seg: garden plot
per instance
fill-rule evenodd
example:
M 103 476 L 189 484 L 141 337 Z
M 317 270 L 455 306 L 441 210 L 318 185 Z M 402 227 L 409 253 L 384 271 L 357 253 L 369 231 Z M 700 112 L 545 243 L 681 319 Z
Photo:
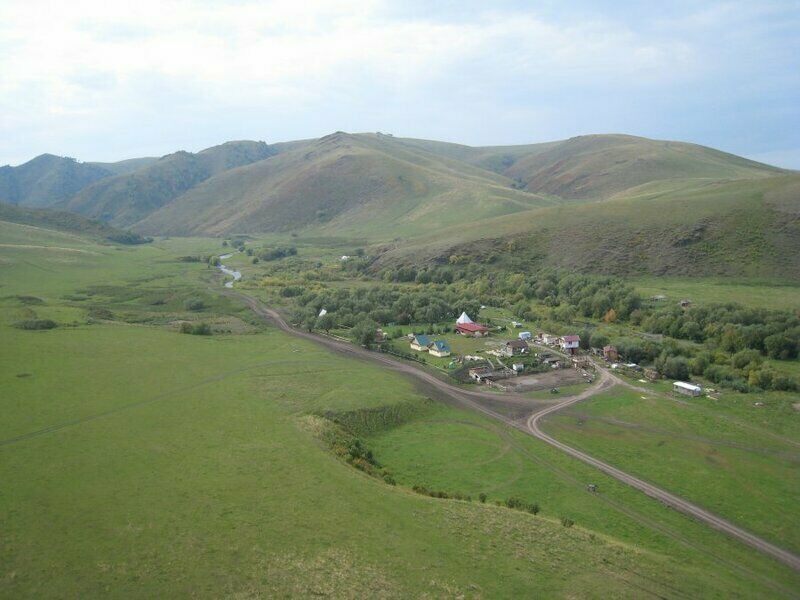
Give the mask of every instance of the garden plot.
M 583 382 L 584 380 L 580 373 L 574 369 L 559 369 L 549 372 L 532 374 L 511 378 L 503 381 L 503 385 L 507 387 L 510 391 L 518 393 L 546 389 L 550 389 Z

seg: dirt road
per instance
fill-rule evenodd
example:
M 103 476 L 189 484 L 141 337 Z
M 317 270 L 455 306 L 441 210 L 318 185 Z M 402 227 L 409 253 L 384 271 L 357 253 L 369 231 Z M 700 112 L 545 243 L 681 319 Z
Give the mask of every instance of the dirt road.
M 267 307 L 254 298 L 238 292 L 225 292 L 242 300 L 257 314 L 292 335 L 313 341 L 338 353 L 377 363 L 408 375 L 445 394 L 460 405 L 478 411 L 541 440 L 563 452 L 642 492 L 666 505 L 714 528 L 795 569 L 800 571 L 800 557 L 763 539 L 704 509 L 684 499 L 565 444 L 543 432 L 540 427 L 541 420 L 548 415 L 586 399 L 621 382 L 617 377 L 597 365 L 599 376 L 595 384 L 578 395 L 562 398 L 559 402 L 544 406 L 536 406 L 526 419 L 520 420 L 501 414 L 484 406 L 480 401 L 497 403 L 500 396 L 496 393 L 466 390 L 448 383 L 419 367 L 388 355 L 370 351 L 346 342 L 296 329 L 287 323 L 278 312 Z M 530 399 L 512 394 L 504 394 L 501 401 L 519 405 L 534 404 Z

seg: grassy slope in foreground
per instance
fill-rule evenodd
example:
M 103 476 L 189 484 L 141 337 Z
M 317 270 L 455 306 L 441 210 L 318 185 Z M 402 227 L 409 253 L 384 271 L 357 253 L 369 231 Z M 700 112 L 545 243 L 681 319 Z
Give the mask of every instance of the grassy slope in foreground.
M 438 234 L 400 244 L 384 256 L 385 261 L 423 262 L 456 254 L 475 260 L 494 261 L 518 269 L 528 269 L 535 265 L 557 266 L 584 272 L 635 275 L 774 277 L 792 281 L 800 281 L 800 263 L 796 250 L 800 245 L 800 175 L 787 175 L 755 180 L 703 183 L 685 188 L 672 182 L 640 187 L 623 196 L 605 202 L 540 209 L 443 231 Z
M 65 428 L 0 447 L 0 480 L 16 482 L 0 495 L 0 591 L 6 596 L 183 595 L 380 595 L 402 597 L 420 594 L 482 596 L 639 596 L 643 589 L 669 591 L 677 587 L 693 595 L 758 595 L 765 584 L 751 570 L 792 587 L 797 578 L 778 566 L 692 523 L 701 539 L 748 565 L 747 570 L 717 568 L 702 552 L 688 551 L 651 532 L 641 548 L 594 536 L 580 525 L 566 530 L 556 521 L 497 508 L 425 498 L 368 478 L 335 459 L 298 425 L 298 416 L 313 411 L 354 409 L 420 398 L 405 379 L 364 364 L 339 358 L 273 330 L 251 335 L 185 336 L 163 328 L 114 322 L 86 325 L 85 300 L 60 298 L 92 284 L 126 284 L 130 289 L 169 292 L 195 290 L 202 278 L 215 275 L 200 265 L 175 263 L 174 256 L 206 250 L 213 241 L 179 240 L 116 251 L 87 243 L 81 253 L 0 247 L 4 291 L 9 294 L 37 293 L 44 303 L 33 308 L 63 323 L 57 330 L 33 333 L 8 327 L 20 305 L 8 298 L 0 325 L 5 343 L 0 346 L 0 401 L 5 418 L 0 426 L 2 440 L 63 423 Z M 122 298 L 119 302 L 131 312 L 151 310 L 145 301 Z M 644 497 L 623 495 L 639 505 L 662 510 Z M 578 503 L 591 501 L 581 488 L 570 495 Z M 624 524 L 608 526 L 613 531 L 632 531 Z

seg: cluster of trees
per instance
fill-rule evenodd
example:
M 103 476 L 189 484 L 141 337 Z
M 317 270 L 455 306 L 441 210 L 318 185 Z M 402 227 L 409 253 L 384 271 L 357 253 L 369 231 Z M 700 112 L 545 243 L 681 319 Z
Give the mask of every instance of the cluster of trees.
M 695 376 L 701 376 L 718 385 L 731 388 L 741 392 L 746 392 L 762 390 L 793 391 L 798 388 L 797 383 L 793 378 L 779 373 L 764 362 L 764 358 L 759 351 L 752 349 L 744 349 L 732 354 L 723 351 L 706 348 L 699 350 L 673 342 L 668 342 L 661 345 L 661 352 L 653 360 L 654 367 L 664 376 L 673 379 L 685 380 Z
M 263 261 L 272 261 L 281 259 L 287 257 L 297 255 L 297 249 L 293 246 L 284 247 L 283 246 L 272 248 L 265 248 L 260 251 L 258 255 L 258 258 Z
M 570 320 L 570 313 L 573 318 L 578 315 L 589 318 L 602 319 L 609 323 L 618 320 L 628 320 L 641 306 L 641 299 L 631 286 L 614 277 L 598 277 L 574 274 L 564 274 L 560 271 L 548 270 L 541 273 L 536 279 L 525 283 L 521 291 L 526 298 L 536 298 L 546 305 L 559 308 L 554 312 L 557 317 L 564 316 L 559 320 Z
M 687 310 L 676 307 L 666 308 L 652 312 L 641 319 L 641 327 L 647 331 L 705 344 L 730 354 L 749 349 L 774 359 L 796 359 L 800 353 L 800 316 L 791 312 L 742 307 L 736 304 L 716 304 L 691 308 Z
M 327 289 L 317 292 L 310 290 L 297 296 L 298 311 L 293 318 L 307 329 L 331 329 L 338 326 L 353 327 L 359 324 L 367 324 L 372 327 L 372 336 L 377 326 L 392 323 L 404 325 L 414 322 L 432 324 L 451 319 L 455 320 L 462 311 L 476 314 L 480 308 L 480 302 L 473 297 L 463 295 L 452 289 L 406 289 L 394 286 L 367 287 Z M 317 316 L 323 308 L 328 312 L 322 317 Z

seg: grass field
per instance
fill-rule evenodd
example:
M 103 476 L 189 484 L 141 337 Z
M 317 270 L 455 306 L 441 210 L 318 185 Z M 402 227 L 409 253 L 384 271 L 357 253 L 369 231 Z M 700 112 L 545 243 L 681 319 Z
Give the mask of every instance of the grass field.
M 110 247 L 36 234 L 24 245 L 5 230 L 0 248 L 0 336 L 0 481 L 11 483 L 0 486 L 0 597 L 238 597 L 326 595 L 336 597 L 523 597 L 527 596 L 640 597 L 644 592 L 667 596 L 788 596 L 800 583 L 795 574 L 530 439 L 474 415 L 436 404 L 421 419 L 368 438 L 379 459 L 398 476 L 398 487 L 369 477 L 335 457 L 303 425 L 304 415 L 424 401 L 419 391 L 399 375 L 334 355 L 254 322 L 240 307 L 215 295 L 223 279 L 202 264 L 177 262 L 179 255 L 217 252 L 220 240 L 164 240 L 147 247 Z M 424 497 L 408 490 L 415 482 L 498 499 L 514 494 L 542 503 L 539 517 L 500 507 Z M 179 335 L 175 320 L 238 320 L 248 325 L 239 334 Z M 25 332 L 12 324 L 31 313 L 58 321 L 57 329 Z M 600 481 L 604 500 L 584 492 L 589 480 Z M 203 298 L 203 309 L 187 310 L 186 299 Z M 561 527 L 561 516 L 574 518 L 576 527 Z M 110 311 L 111 318 L 92 318 L 100 308 Z
M 547 419 L 546 430 L 554 436 L 639 476 L 667 488 L 780 544 L 797 551 L 800 547 L 800 530 L 786 525 L 800 520 L 800 512 L 794 499 L 800 494 L 800 441 L 797 414 L 791 406 L 792 399 L 789 394 L 748 395 L 747 403 L 728 408 L 724 398 L 709 408 L 710 400 L 675 401 L 630 390 L 616 388 Z M 753 406 L 759 400 L 765 401 L 763 407 Z
M 706 278 L 698 279 L 661 277 L 655 278 L 635 278 L 630 281 L 644 298 L 664 294 L 671 303 L 686 298 L 698 304 L 736 302 L 746 306 L 760 307 L 772 309 L 797 309 L 800 305 L 800 286 L 783 284 L 775 280 L 768 281 L 752 280 L 738 280 Z

